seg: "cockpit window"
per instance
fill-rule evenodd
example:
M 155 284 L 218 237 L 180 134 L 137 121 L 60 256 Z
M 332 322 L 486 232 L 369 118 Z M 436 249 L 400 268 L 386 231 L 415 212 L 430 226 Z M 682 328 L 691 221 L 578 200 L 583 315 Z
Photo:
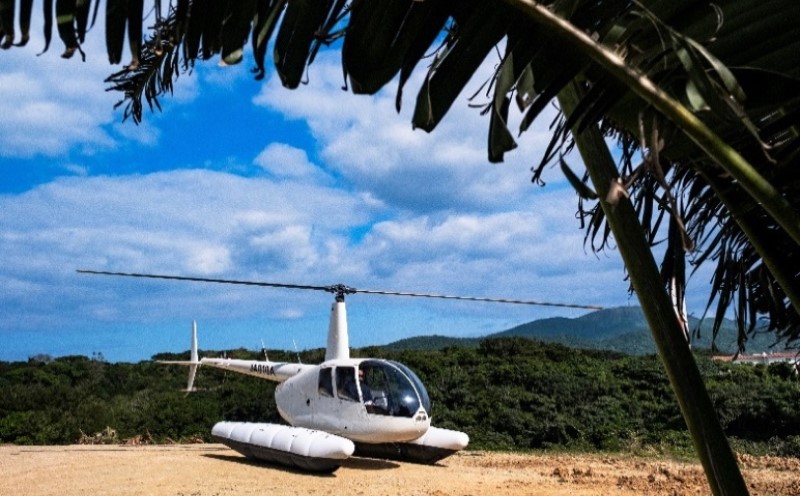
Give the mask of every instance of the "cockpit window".
M 407 368 L 395 362 L 374 360 L 365 360 L 359 366 L 359 371 L 363 373 L 363 381 L 361 387 L 363 401 L 366 406 L 368 413 L 379 415 L 413 417 L 420 408 L 421 403 L 420 398 L 424 398 L 422 404 L 429 406 L 428 395 L 418 378 Z
M 320 394 L 324 396 L 333 397 L 333 385 L 332 368 L 322 368 L 319 372 L 318 385 L 318 389 Z
M 419 395 L 423 407 L 429 416 L 431 413 L 431 402 L 425 386 L 416 374 L 410 369 L 403 364 L 398 362 L 390 361 L 389 362 L 400 369 L 413 383 Z
M 355 379 L 355 367 L 336 367 L 336 376 L 337 394 L 340 399 L 352 401 L 359 401 L 359 397 Z

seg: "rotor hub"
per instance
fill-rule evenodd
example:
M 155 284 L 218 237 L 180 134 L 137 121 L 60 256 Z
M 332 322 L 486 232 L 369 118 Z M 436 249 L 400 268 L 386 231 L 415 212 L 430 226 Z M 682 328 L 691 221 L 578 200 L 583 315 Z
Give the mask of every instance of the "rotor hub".
M 334 294 L 337 302 L 344 302 L 346 294 L 353 294 L 359 291 L 357 289 L 340 283 L 341 284 L 332 285 L 325 288 L 325 290 L 329 292 Z

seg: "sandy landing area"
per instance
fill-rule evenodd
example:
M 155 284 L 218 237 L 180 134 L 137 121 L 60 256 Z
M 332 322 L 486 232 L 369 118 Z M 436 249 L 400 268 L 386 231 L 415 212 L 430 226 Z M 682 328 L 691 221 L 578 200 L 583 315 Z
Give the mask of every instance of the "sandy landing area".
M 363 495 L 372 496 L 437 495 L 592 495 L 707 495 L 710 489 L 698 464 L 621 456 L 585 455 L 526 455 L 503 453 L 465 452 L 447 459 L 434 466 L 355 458 L 349 460 L 335 473 L 328 475 L 310 475 L 278 467 L 254 463 L 220 444 L 127 447 L 111 446 L 62 446 L 42 447 L 0 446 L 0 495 L 159 495 L 182 496 L 266 495 Z M 742 464 L 751 495 L 800 495 L 800 460 L 794 459 L 743 457 Z

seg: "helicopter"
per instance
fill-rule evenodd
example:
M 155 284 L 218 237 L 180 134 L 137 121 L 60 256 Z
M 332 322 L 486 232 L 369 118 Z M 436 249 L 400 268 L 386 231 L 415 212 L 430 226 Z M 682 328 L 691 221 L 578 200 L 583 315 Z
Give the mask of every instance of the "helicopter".
M 324 361 L 317 365 L 269 361 L 263 360 L 199 357 L 196 321 L 192 325 L 189 361 L 159 361 L 164 364 L 187 366 L 189 371 L 186 393 L 192 392 L 197 371 L 203 365 L 278 383 L 274 395 L 278 412 L 288 425 L 258 422 L 220 421 L 211 430 L 212 438 L 249 458 L 311 472 L 331 473 L 352 456 L 387 459 L 426 464 L 433 464 L 468 447 L 469 437 L 467 433 L 431 426 L 431 400 L 423 383 L 413 371 L 399 362 L 377 358 L 351 358 L 350 351 L 345 296 L 359 293 L 591 309 L 601 309 L 595 306 L 507 299 L 360 289 L 341 284 L 322 286 L 207 278 L 171 275 L 114 272 L 79 269 L 77 273 L 86 274 L 325 291 L 333 295 Z

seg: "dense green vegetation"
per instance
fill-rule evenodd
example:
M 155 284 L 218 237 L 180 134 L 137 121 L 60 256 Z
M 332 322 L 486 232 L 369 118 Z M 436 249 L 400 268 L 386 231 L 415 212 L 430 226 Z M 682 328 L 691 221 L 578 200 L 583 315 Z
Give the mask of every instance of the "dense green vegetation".
M 433 402 L 433 419 L 436 426 L 463 430 L 471 436 L 471 448 L 520 450 L 548 448 L 579 450 L 626 450 L 689 453 L 692 445 L 659 360 L 654 356 L 627 356 L 611 352 L 577 350 L 522 338 L 485 339 L 478 347 L 451 347 L 440 350 L 389 350 L 372 347 L 353 351 L 356 356 L 381 356 L 401 361 L 416 371 L 426 384 Z M 72 357 L 54 359 L 35 357 L 26 362 L 0 363 L 0 441 L 24 444 L 56 444 L 77 442 L 82 433 L 95 433 L 111 426 L 122 439 L 148 433 L 158 441 L 209 437 L 210 427 L 220 419 L 280 422 L 272 396 L 275 384 L 207 368 L 199 374 L 200 392 L 186 396 L 183 391 L 186 369 L 152 363 L 107 363 L 100 357 Z M 787 363 L 767 367 L 714 362 L 704 355 L 696 357 L 725 430 L 737 449 L 753 452 L 800 456 L 800 382 Z M 312 363 L 322 360 L 322 349 L 300 353 L 302 361 Z M 227 355 L 242 358 L 258 358 L 258 353 L 237 349 Z M 270 353 L 271 360 L 296 360 L 294 353 Z M 189 357 L 165 353 L 160 359 L 185 359 Z

